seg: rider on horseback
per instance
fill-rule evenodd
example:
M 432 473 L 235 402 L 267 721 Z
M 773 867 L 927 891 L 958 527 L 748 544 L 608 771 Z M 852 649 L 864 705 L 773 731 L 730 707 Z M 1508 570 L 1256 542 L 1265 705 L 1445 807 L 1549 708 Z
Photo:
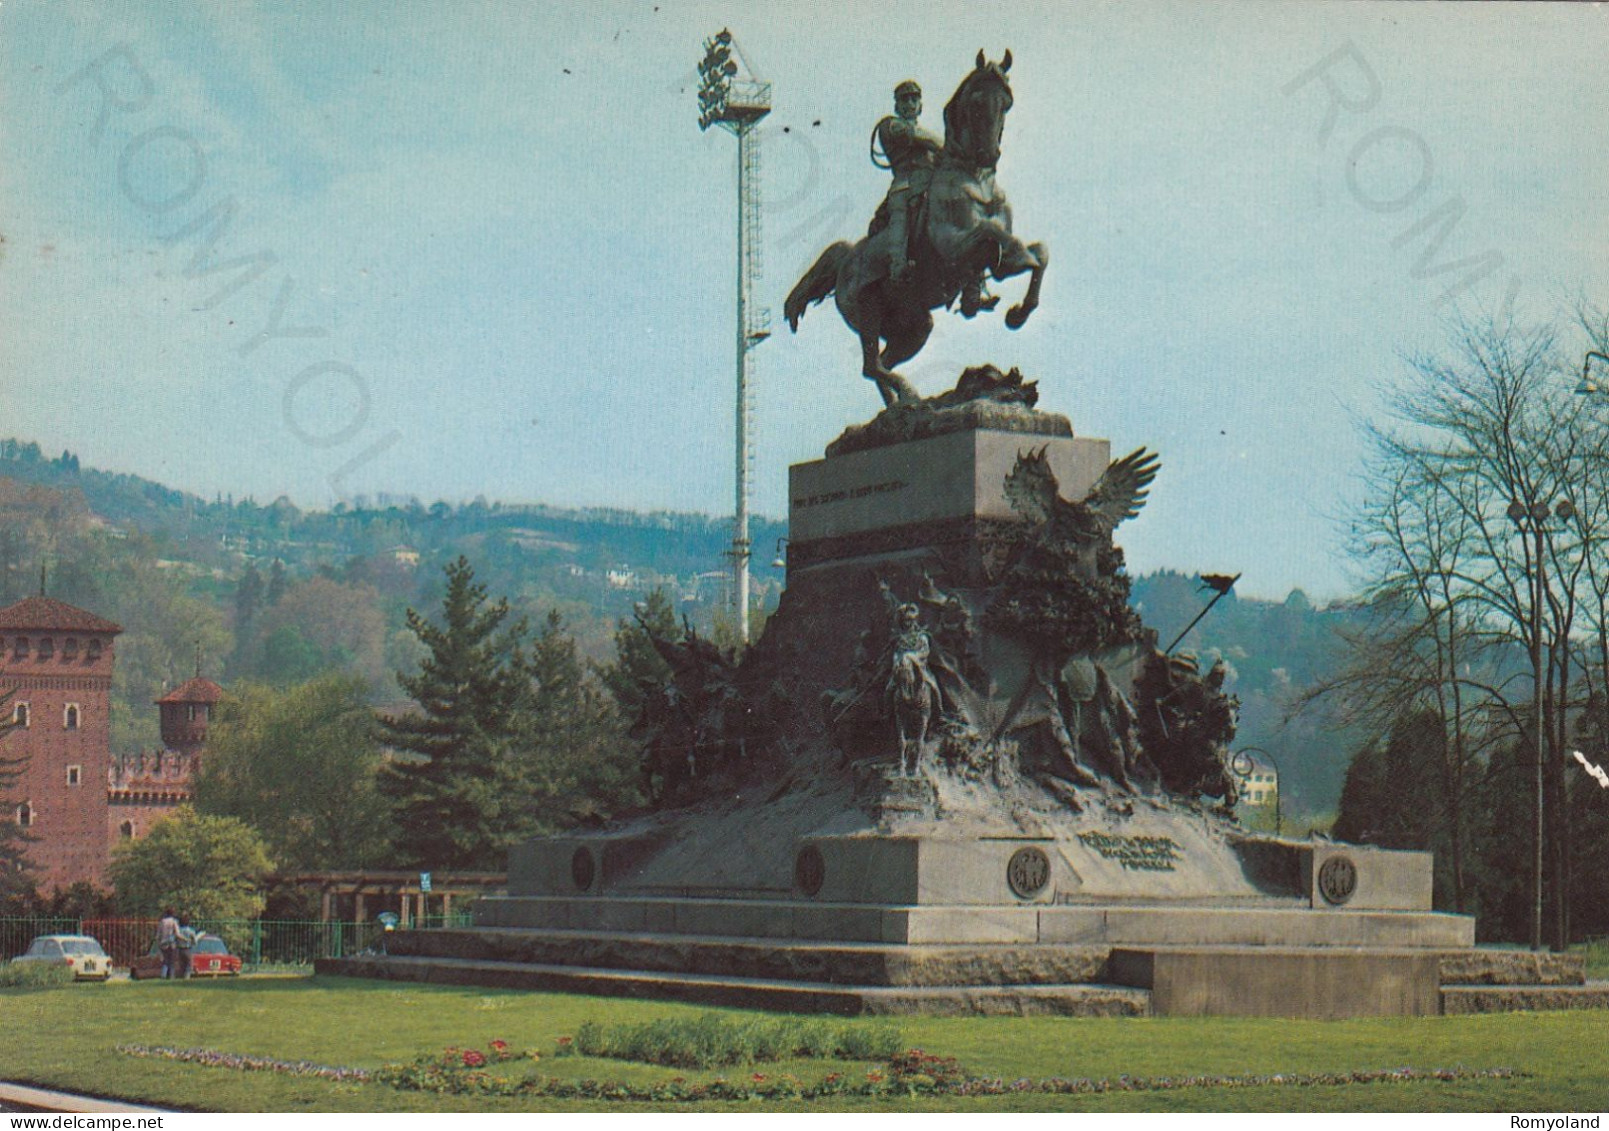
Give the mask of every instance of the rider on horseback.
M 893 178 L 889 192 L 870 225 L 868 236 L 875 236 L 886 227 L 888 278 L 893 285 L 902 285 L 915 265 L 913 231 L 933 178 L 933 172 L 943 148 L 943 139 L 920 125 L 923 92 L 914 80 L 905 80 L 895 88 L 896 114 L 881 119 L 874 134 L 873 163 L 892 170 Z M 999 299 L 985 293 L 981 272 L 962 281 L 961 310 L 966 319 L 993 308 Z M 877 160 L 880 148 L 883 161 Z
M 889 279 L 898 284 L 914 265 L 910 244 L 910 216 L 918 199 L 927 192 L 938 156 L 943 150 L 943 138 L 921 126 L 922 94 L 920 86 L 913 80 L 905 80 L 895 88 L 895 114 L 883 118 L 876 128 L 876 140 L 893 174 L 893 180 L 881 211 L 887 219 Z

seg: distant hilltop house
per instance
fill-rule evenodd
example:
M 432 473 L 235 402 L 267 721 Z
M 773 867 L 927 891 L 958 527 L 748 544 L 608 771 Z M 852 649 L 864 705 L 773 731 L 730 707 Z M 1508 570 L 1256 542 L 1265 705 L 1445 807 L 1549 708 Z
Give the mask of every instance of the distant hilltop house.
M 112 756 L 109 735 L 110 692 L 119 624 L 42 594 L 0 609 L 0 692 L 12 694 L 6 706 L 16 724 L 0 741 L 0 752 L 25 761 L 20 777 L 0 803 L 0 819 L 14 819 L 35 838 L 27 850 L 41 889 L 48 891 L 82 881 L 104 887 L 112 844 L 143 835 L 152 824 L 192 798 L 192 778 L 205 745 L 213 710 L 224 694 L 221 686 L 199 675 L 159 698 L 162 750 Z
M 1245 806 L 1273 809 L 1276 803 L 1279 787 L 1278 772 L 1271 762 L 1247 751 L 1244 755 L 1250 762 L 1251 769 L 1241 782 L 1241 804 Z
M 395 563 L 402 568 L 411 570 L 419 567 L 421 555 L 419 551 L 409 546 L 400 544 L 392 547 L 386 552 Z

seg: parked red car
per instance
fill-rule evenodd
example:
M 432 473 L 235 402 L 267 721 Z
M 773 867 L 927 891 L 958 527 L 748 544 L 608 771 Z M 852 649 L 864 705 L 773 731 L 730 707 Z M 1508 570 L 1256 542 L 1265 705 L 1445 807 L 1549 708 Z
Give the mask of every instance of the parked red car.
M 242 965 L 241 958 L 229 953 L 227 946 L 220 937 L 208 934 L 199 934 L 190 952 L 191 977 L 238 976 Z M 135 979 L 160 978 L 162 971 L 162 954 L 154 941 L 148 953 L 133 960 L 130 966 L 130 976 Z

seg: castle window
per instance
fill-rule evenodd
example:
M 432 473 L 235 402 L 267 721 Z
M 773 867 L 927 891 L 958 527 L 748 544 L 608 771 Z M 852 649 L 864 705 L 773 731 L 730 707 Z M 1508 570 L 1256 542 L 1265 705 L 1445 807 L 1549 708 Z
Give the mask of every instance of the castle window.
M 82 774 L 82 767 L 79 765 L 70 765 L 66 768 L 67 776 L 67 784 L 70 786 L 77 786 L 81 784 Z
M 15 704 L 13 711 L 13 720 L 18 727 L 25 729 L 30 726 L 30 719 L 29 704 L 26 702 L 20 702 Z
M 70 637 L 64 641 L 62 649 L 62 657 L 64 661 L 71 661 L 77 657 L 78 649 L 78 639 Z
M 135 829 L 132 821 L 124 821 L 120 827 L 120 835 L 125 839 L 131 839 L 134 837 Z
M 98 660 L 101 654 L 102 648 L 102 642 L 98 639 L 91 639 L 86 646 L 86 659 L 91 662 Z
M 37 654 L 38 659 L 43 660 L 51 658 L 54 654 L 54 642 L 52 637 L 42 637 L 38 643 Z
M 26 658 L 29 653 L 29 638 L 25 636 L 17 636 L 14 641 L 13 656 L 18 659 Z
M 81 714 L 79 704 L 67 704 L 64 710 L 64 729 L 71 731 L 79 728 Z
M 26 801 L 17 807 L 16 814 L 16 820 L 18 825 L 25 828 L 32 826 L 34 817 L 32 808 Z
M 196 705 L 192 704 L 188 706 L 188 721 L 195 721 L 197 717 L 197 709 Z

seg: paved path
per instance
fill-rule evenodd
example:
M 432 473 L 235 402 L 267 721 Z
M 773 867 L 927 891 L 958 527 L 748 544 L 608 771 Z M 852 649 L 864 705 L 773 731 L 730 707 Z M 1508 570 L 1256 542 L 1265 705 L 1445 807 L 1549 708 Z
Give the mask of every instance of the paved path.
M 172 1110 L 136 1104 L 124 1101 L 99 1099 L 0 1081 L 0 1112 L 18 1112 L 39 1111 L 55 1113 L 88 1114 L 162 1114 Z

